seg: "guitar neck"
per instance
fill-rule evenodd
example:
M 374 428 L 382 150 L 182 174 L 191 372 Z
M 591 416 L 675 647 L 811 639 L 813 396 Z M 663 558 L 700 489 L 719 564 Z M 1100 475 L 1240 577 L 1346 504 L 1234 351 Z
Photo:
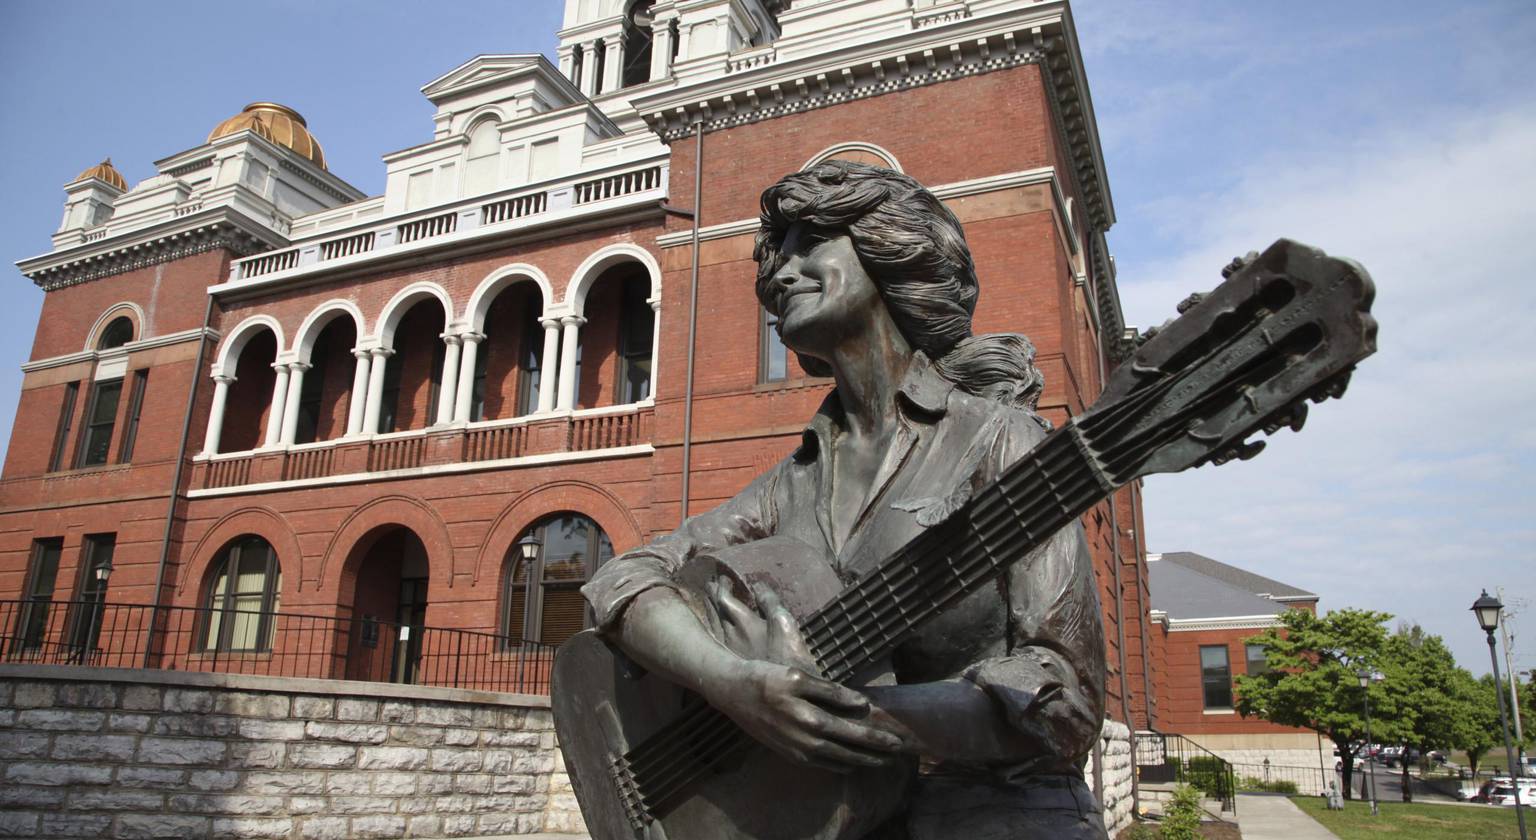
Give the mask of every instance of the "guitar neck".
M 1089 509 L 1114 489 L 1082 442 L 1081 430 L 1072 422 L 1055 431 L 943 523 L 923 533 L 802 621 L 802 631 L 826 678 L 842 683 L 882 659 L 930 618 L 985 585 Z

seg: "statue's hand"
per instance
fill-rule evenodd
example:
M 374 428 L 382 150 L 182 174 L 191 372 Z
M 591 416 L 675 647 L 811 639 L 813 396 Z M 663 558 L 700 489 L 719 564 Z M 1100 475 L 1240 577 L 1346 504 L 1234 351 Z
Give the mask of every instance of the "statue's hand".
M 774 592 L 766 587 L 753 588 L 759 609 L 753 611 L 722 586 L 711 592 L 730 646 L 742 656 L 734 672 L 707 689 L 707 699 L 760 742 L 791 760 L 839 772 L 889 763 L 906 745 L 902 738 L 870 717 L 870 704 L 863 694 L 822 678 L 797 623 Z

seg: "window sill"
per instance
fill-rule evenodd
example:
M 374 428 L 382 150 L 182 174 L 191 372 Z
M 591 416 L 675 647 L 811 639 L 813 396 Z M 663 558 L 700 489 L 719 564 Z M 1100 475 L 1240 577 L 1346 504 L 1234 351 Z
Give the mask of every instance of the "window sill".
M 271 651 L 231 651 L 200 651 L 187 654 L 186 659 L 190 662 L 210 662 L 215 661 L 226 662 L 235 661 L 268 662 L 273 659 Z
M 834 384 L 834 380 L 830 377 L 813 377 L 807 376 L 791 379 L 777 380 L 754 383 L 752 390 L 756 392 L 762 392 L 785 391 Z
M 63 479 L 88 475 L 93 476 L 118 471 L 125 471 L 131 469 L 132 463 L 105 464 L 81 467 L 44 473 L 42 478 L 49 479 Z
M 1228 716 L 1236 714 L 1235 709 L 1229 708 L 1220 708 L 1216 709 L 1205 709 L 1202 713 L 1209 716 Z

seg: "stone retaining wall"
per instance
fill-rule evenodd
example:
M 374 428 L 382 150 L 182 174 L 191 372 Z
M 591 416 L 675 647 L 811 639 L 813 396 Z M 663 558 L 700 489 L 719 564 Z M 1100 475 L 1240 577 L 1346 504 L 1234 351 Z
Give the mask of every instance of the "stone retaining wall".
M 1099 754 L 1103 756 L 1102 801 L 1106 826 L 1111 837 L 1131 823 L 1136 804 L 1133 795 L 1133 772 L 1131 730 L 1124 724 L 1107 718 L 1100 733 Z M 1090 782 L 1094 775 L 1093 756 L 1090 755 L 1085 773 Z
M 583 831 L 559 761 L 547 698 L 397 685 L 177 672 L 0 665 L 0 837 L 182 837 L 269 838 L 440 838 Z

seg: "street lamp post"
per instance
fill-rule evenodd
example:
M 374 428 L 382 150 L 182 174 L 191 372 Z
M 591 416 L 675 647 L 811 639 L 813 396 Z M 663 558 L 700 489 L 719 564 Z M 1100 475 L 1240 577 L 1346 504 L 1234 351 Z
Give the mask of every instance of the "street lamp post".
M 1357 672 L 1359 683 L 1363 690 L 1366 737 L 1366 743 L 1362 750 L 1368 750 L 1372 742 L 1370 733 L 1369 686 L 1375 675 L 1368 669 L 1363 669 Z M 1379 815 L 1379 811 L 1374 774 L 1374 761 L 1367 756 L 1368 763 L 1367 768 L 1370 807 L 1373 816 Z
M 1515 755 L 1510 732 L 1503 694 L 1500 688 L 1500 674 L 1494 632 L 1498 628 L 1503 605 L 1498 599 L 1490 596 L 1485 589 L 1471 608 L 1487 637 L 1495 684 L 1495 693 L 1498 698 L 1501 727 L 1506 746 L 1506 754 L 1511 770 L 1515 805 L 1521 840 L 1528 839 L 1522 804 L 1520 800 L 1520 782 L 1522 774 L 1515 762 Z
M 114 569 L 109 559 L 94 569 L 94 575 L 98 585 L 96 589 L 97 598 L 90 608 L 91 612 L 88 620 L 87 633 L 82 646 L 81 659 L 81 665 L 88 665 L 91 651 L 95 646 L 96 638 L 104 612 L 106 591 L 109 579 Z

